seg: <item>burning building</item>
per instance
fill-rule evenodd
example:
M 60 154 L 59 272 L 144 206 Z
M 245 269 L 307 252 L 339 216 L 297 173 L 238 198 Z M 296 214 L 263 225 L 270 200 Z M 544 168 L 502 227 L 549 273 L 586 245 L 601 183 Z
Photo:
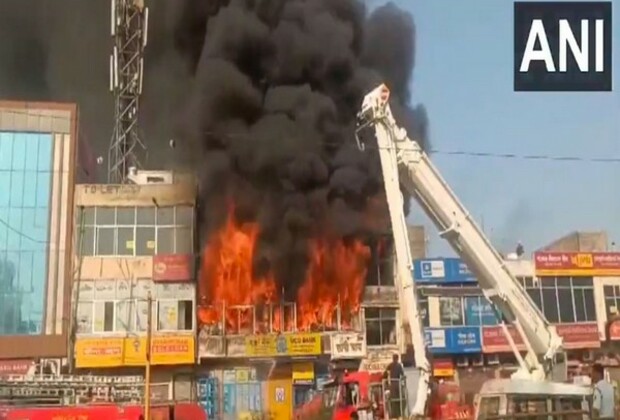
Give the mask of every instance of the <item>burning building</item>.
M 198 280 L 199 359 L 207 372 L 222 371 L 218 380 L 226 385 L 226 367 L 254 369 L 257 363 L 268 367 L 268 388 L 288 390 L 285 395 L 297 395 L 297 387 L 291 385 L 300 375 L 313 380 L 337 361 L 350 368 L 367 355 L 367 342 L 371 341 L 374 347 L 399 351 L 402 346 L 397 295 L 393 281 L 377 278 L 378 261 L 389 271 L 391 248 L 385 234 L 390 229 L 380 165 L 375 153 L 358 151 L 355 141 L 355 117 L 364 94 L 379 81 L 386 81 L 394 94 L 393 110 L 422 145 L 426 145 L 427 122 L 424 108 L 409 109 L 409 82 L 414 60 L 414 27 L 412 18 L 391 4 L 367 14 L 363 3 L 355 0 L 279 1 L 219 1 L 203 7 L 201 2 L 188 0 L 174 3 L 177 20 L 176 49 L 186 59 L 193 77 L 193 88 L 184 122 L 186 140 L 200 178 L 199 199 L 200 266 Z M 305 376 L 300 373 L 299 361 L 304 361 Z M 289 415 L 277 412 L 278 419 Z

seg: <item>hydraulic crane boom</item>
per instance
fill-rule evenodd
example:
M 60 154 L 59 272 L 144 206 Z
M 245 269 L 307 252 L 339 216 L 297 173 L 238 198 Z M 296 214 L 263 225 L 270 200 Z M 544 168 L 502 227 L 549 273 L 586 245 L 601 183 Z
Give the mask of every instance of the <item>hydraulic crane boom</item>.
M 527 348 L 527 356 L 522 358 L 507 330 L 506 324 L 502 322 L 505 334 L 511 345 L 521 367 L 516 376 L 539 380 L 566 380 L 566 367 L 562 340 L 507 267 L 503 259 L 488 240 L 437 170 L 419 144 L 409 138 L 406 131 L 396 124 L 389 105 L 389 89 L 382 84 L 366 96 L 358 116 L 358 132 L 365 128 L 373 129 L 377 141 L 385 182 L 395 239 L 403 236 L 399 231 L 405 232 L 404 217 L 398 217 L 403 211 L 398 185 L 402 185 L 417 201 L 434 223 L 440 232 L 440 236 L 447 240 L 477 278 L 484 295 L 501 314 L 504 320 L 514 325 L 521 334 Z M 396 245 L 398 267 L 405 267 L 411 263 L 407 247 Z M 413 307 L 410 318 L 418 317 L 415 304 L 403 308 L 410 311 Z M 412 329 L 422 327 L 409 319 Z M 407 295 L 415 296 L 413 288 Z M 358 137 L 359 147 L 364 148 Z

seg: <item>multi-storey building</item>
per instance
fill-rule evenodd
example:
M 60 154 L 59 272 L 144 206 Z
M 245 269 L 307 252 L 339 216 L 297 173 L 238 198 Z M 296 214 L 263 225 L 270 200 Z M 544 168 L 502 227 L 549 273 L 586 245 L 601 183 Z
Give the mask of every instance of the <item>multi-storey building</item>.
M 58 361 L 49 365 L 58 370 L 61 361 L 67 354 L 67 316 L 70 304 L 71 253 L 73 188 L 75 179 L 88 177 L 88 172 L 77 152 L 77 107 L 71 104 L 0 101 L 0 373 L 23 373 L 42 360 Z
M 119 185 L 81 184 L 76 186 L 74 204 L 74 274 L 73 305 L 71 313 L 72 343 L 70 360 L 75 370 L 117 375 L 142 373 L 146 362 L 147 334 L 150 324 L 150 332 L 153 393 L 159 398 L 189 398 L 189 378 L 195 359 L 195 287 L 194 260 L 196 184 L 193 177 L 169 172 L 143 171 L 132 174 L 133 184 Z

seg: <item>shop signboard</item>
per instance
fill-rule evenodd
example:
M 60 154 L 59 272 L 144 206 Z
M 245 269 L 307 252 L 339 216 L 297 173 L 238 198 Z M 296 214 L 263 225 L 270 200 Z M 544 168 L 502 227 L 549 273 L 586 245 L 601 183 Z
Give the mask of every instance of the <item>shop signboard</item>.
M 216 335 L 210 335 L 204 328 L 200 333 L 198 337 L 198 358 L 218 358 L 225 357 L 226 353 L 225 347 L 225 340 L 224 336 Z
M 299 334 L 279 334 L 257 335 L 249 336 L 245 338 L 245 342 L 246 356 L 251 357 L 295 356 L 300 356 L 321 355 L 321 334 L 311 333 L 301 333 Z
M 193 280 L 193 267 L 192 260 L 193 258 L 191 254 L 162 254 L 153 256 L 153 281 L 158 282 L 180 282 Z
M 0 376 L 7 375 L 25 375 L 35 368 L 35 364 L 34 360 L 30 359 L 11 359 L 9 360 L 0 360 Z
M 537 276 L 620 276 L 620 252 L 540 252 L 534 254 L 535 271 Z
M 426 345 L 433 354 L 456 354 L 479 353 L 482 348 L 480 331 L 480 327 L 449 327 L 445 328 L 425 328 L 425 337 Z
M 570 324 L 556 324 L 556 330 L 559 336 L 563 338 L 563 342 L 564 348 L 569 350 L 574 349 L 600 348 L 600 340 L 597 323 L 572 323 Z M 490 327 L 483 327 L 482 336 L 483 352 L 489 353 L 512 352 L 510 345 L 504 334 L 503 329 L 499 326 L 494 326 Z M 513 326 L 508 326 L 508 329 L 517 347 L 521 351 L 525 351 L 526 347 L 522 338 Z
M 314 366 L 313 362 L 301 362 L 292 364 L 292 378 L 293 384 L 298 385 L 313 385 L 315 377 Z
M 497 325 L 497 319 L 496 314 L 490 302 L 482 296 L 471 296 L 464 299 L 465 313 L 465 323 L 470 326 L 489 325 Z
M 445 358 L 447 359 L 435 358 L 432 362 L 433 376 L 438 377 L 452 377 L 455 372 L 455 368 L 452 359 Z
M 611 322 L 610 321 L 608 328 L 608 339 L 612 341 L 616 341 L 620 340 L 620 320 L 615 320 Z
M 226 338 L 226 357 L 246 357 L 246 337 L 242 336 L 232 336 Z
M 476 279 L 461 259 L 457 258 L 436 258 L 434 259 L 424 259 L 414 261 L 414 280 L 419 283 L 476 283 Z
M 88 368 L 134 366 L 144 366 L 146 361 L 146 347 L 147 343 L 145 337 L 131 337 L 127 338 L 107 338 L 103 339 L 93 338 L 77 339 L 75 348 L 76 368 Z M 191 364 L 195 363 L 195 341 L 193 336 L 168 336 L 164 337 L 152 337 L 151 342 L 151 364 L 156 365 L 168 365 Z
M 509 342 L 505 335 L 503 328 L 500 326 L 486 326 L 482 328 L 482 351 L 485 353 L 497 353 L 512 352 Z M 526 347 L 522 338 L 516 329 L 512 326 L 507 326 L 508 330 L 519 351 L 526 351 Z
M 577 349 L 598 348 L 601 346 L 598 327 L 597 323 L 593 322 L 591 323 L 583 323 L 561 324 L 556 324 L 556 331 L 563 339 L 564 349 Z
M 361 333 L 337 333 L 330 337 L 330 344 L 331 357 L 333 360 L 342 359 L 356 359 L 365 357 L 366 353 L 366 341 L 364 335 Z

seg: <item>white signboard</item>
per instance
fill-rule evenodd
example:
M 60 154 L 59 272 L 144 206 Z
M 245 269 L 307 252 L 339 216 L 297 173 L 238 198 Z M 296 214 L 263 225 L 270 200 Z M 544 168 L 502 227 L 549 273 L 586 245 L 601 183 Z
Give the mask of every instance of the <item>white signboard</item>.
M 420 267 L 421 265 L 421 269 L 420 278 L 445 278 L 445 265 L 443 260 L 426 260 L 421 262 Z
M 425 341 L 426 341 L 425 345 L 430 348 L 446 348 L 446 338 L 444 329 L 438 329 L 436 330 L 429 330 L 425 331 Z
M 353 359 L 364 358 L 366 355 L 366 342 L 363 334 L 359 333 L 345 333 L 341 334 L 336 334 L 331 337 L 331 359 Z

